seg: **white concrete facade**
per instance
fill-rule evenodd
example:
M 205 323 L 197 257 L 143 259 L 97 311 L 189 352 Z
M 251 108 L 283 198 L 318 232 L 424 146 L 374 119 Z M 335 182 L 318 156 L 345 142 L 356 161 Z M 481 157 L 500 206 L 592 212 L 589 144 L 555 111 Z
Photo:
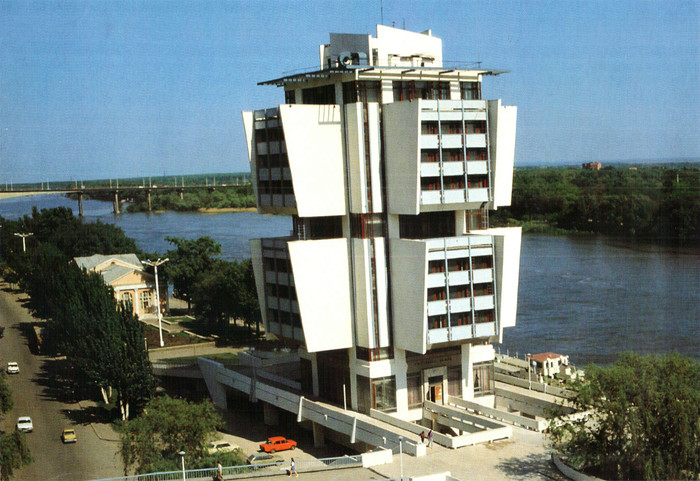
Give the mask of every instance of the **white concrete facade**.
M 503 337 L 503 328 L 515 326 L 520 248 L 520 229 L 489 229 L 487 210 L 510 205 L 517 110 L 496 100 L 481 100 L 482 78 L 502 72 L 443 68 L 442 41 L 430 34 L 377 26 L 377 35 L 331 34 L 330 43 L 319 47 L 320 69 L 262 83 L 284 87 L 286 103 L 274 108 L 243 113 L 251 169 L 259 213 L 293 216 L 294 230 L 288 238 L 252 240 L 251 247 L 257 290 L 266 331 L 299 346 L 302 384 L 311 394 L 367 414 L 373 409 L 406 420 L 421 420 L 425 400 L 444 405 L 450 396 L 494 407 L 493 343 Z

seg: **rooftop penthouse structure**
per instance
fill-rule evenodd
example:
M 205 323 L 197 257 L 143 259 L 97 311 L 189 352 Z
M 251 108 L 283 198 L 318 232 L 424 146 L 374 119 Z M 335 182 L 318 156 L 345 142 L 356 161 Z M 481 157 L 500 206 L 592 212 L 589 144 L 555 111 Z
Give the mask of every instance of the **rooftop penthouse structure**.
M 502 337 L 504 328 L 515 325 L 521 232 L 519 228 L 489 228 L 489 211 L 510 204 L 515 141 L 516 107 L 502 105 L 500 100 L 482 100 L 482 79 L 502 72 L 478 68 L 462 69 L 442 66 L 442 41 L 428 32 L 418 33 L 377 25 L 376 39 L 370 35 L 330 34 L 330 43 L 319 47 L 319 69 L 260 83 L 284 88 L 284 103 L 276 107 L 243 113 L 253 183 L 259 213 L 292 216 L 294 229 L 289 237 L 252 240 L 251 248 L 259 301 L 266 330 L 298 347 L 302 392 L 361 412 L 382 411 L 405 420 L 419 420 L 425 399 L 442 405 L 450 395 L 494 407 L 494 343 Z

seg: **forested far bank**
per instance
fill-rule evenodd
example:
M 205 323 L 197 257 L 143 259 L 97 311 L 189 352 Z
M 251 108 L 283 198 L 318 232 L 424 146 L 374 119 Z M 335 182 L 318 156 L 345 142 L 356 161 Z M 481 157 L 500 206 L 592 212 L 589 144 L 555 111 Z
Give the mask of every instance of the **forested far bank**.
M 196 211 L 200 209 L 238 209 L 255 207 L 256 203 L 253 189 L 251 184 L 243 184 L 238 186 L 216 187 L 186 190 L 181 193 L 173 190 L 160 191 L 156 188 L 150 189 L 127 189 L 120 193 L 120 200 L 128 204 L 126 211 L 130 213 L 149 211 L 147 190 L 150 190 L 151 198 L 150 211 L 172 211 L 185 212 Z M 109 192 L 102 193 L 91 193 L 85 197 L 108 202 L 113 202 L 113 194 Z M 69 194 L 69 197 L 76 197 L 78 194 Z
M 574 232 L 586 232 L 640 238 L 651 238 L 689 242 L 700 242 L 700 166 L 689 165 L 678 168 L 671 168 L 658 166 L 640 167 L 605 167 L 598 171 L 573 168 L 516 168 L 514 173 L 512 203 L 510 207 L 499 209 L 491 214 L 492 225 L 523 225 L 526 230 L 562 230 Z

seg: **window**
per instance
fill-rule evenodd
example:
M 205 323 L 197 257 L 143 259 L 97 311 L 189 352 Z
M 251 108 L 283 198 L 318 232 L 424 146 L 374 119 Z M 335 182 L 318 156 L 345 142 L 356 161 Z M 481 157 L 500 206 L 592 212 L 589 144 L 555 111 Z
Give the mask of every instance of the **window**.
M 312 88 L 303 89 L 302 92 L 303 104 L 314 104 L 319 105 L 336 104 L 335 89 L 335 85 L 334 84 Z
M 358 346 L 356 348 L 356 358 L 367 361 L 375 361 L 387 359 L 393 359 L 393 347 L 387 347 L 373 348 L 371 349 Z
M 445 190 L 455 190 L 464 189 L 464 177 L 460 176 L 455 176 L 453 177 L 444 177 L 443 182 L 445 186 Z
M 455 259 L 448 259 L 448 269 L 450 272 L 455 271 L 462 271 L 468 269 L 468 258 L 459 258 Z
M 379 378 L 371 380 L 373 407 L 382 412 L 392 412 L 396 411 L 396 384 L 394 375 L 389 377 Z
M 491 283 L 483 283 L 479 284 L 475 284 L 473 287 L 474 291 L 474 296 L 480 296 L 489 295 L 493 294 L 493 284 Z
M 422 405 L 422 395 L 421 372 L 407 374 L 407 386 L 408 408 L 411 409 L 420 408 Z
M 382 214 L 375 214 L 371 213 L 365 214 L 354 214 L 350 213 L 350 227 L 351 237 L 358 238 L 371 238 L 384 236 L 385 226 L 384 220 Z
M 481 99 L 481 82 L 461 82 L 460 85 L 461 94 L 461 98 L 467 100 L 476 100 Z
M 465 218 L 467 230 L 469 231 L 488 228 L 488 214 L 486 210 L 465 211 L 465 214 L 466 218 Z
M 144 290 L 139 293 L 139 297 L 140 309 L 143 310 L 150 309 L 152 306 L 151 299 L 151 295 L 150 291 Z
M 487 323 L 494 322 L 494 314 L 492 310 L 490 311 L 477 311 L 475 314 L 476 323 Z
M 352 81 L 342 83 L 343 95 L 343 103 L 370 102 L 381 102 L 381 84 L 377 81 Z
M 484 149 L 468 149 L 467 152 L 467 160 L 472 161 L 480 161 L 487 160 L 486 154 L 486 150 Z
M 286 91 L 285 92 L 285 103 L 288 104 L 296 104 L 296 94 L 294 90 L 288 90 Z
M 428 264 L 428 272 L 431 273 L 440 273 L 445 272 L 445 264 L 443 260 L 431 260 Z
M 421 152 L 421 162 L 439 162 L 439 154 L 437 150 L 425 150 Z
M 450 299 L 456 299 L 470 297 L 470 295 L 469 286 L 459 286 L 455 287 L 451 287 L 450 290 Z
M 426 191 L 436 190 L 440 190 L 440 183 L 439 179 L 435 178 L 421 178 L 421 190 Z
M 455 190 L 464 189 L 465 180 L 463 176 L 445 176 L 443 180 L 445 190 Z
M 443 153 L 443 157 L 446 161 L 453 162 L 462 162 L 463 160 L 463 154 L 462 150 L 444 150 Z
M 451 314 L 450 322 L 452 326 L 456 326 L 471 325 L 472 323 L 470 314 L 465 312 L 460 313 L 455 313 Z
M 443 134 L 461 134 L 462 132 L 462 126 L 461 122 L 443 122 L 442 126 L 443 128 L 442 130 Z
M 426 212 L 414 216 L 410 215 L 399 215 L 400 238 L 418 239 L 422 239 L 444 237 L 455 237 L 455 216 L 454 212 Z M 437 186 L 436 190 L 439 190 L 439 180 L 435 179 Z M 434 180 L 432 179 L 422 179 L 425 180 Z M 429 190 L 425 188 L 421 190 Z
M 421 133 L 424 135 L 437 135 L 438 133 L 438 123 L 436 122 L 423 122 L 422 125 Z
M 486 188 L 488 185 L 488 181 L 487 177 L 481 176 L 470 176 L 469 179 L 468 184 L 469 182 L 469 188 Z
M 492 258 L 488 256 L 478 257 L 472 258 L 472 270 L 491 268 L 492 266 Z
M 431 301 L 444 300 L 446 296 L 445 295 L 445 288 L 443 287 L 439 287 L 435 288 L 429 288 L 427 297 L 428 301 Z
M 121 295 L 121 301 L 126 304 L 133 306 L 133 296 L 131 292 L 123 292 Z
M 394 81 L 393 85 L 394 101 L 412 100 L 419 99 L 439 99 L 444 100 L 450 98 L 450 87 L 449 82 L 434 82 L 412 81 Z
M 447 319 L 446 315 L 438 315 L 434 316 L 428 316 L 428 329 L 438 329 L 447 327 Z
M 486 362 L 473 364 L 474 386 L 474 396 L 481 396 L 490 395 L 495 393 L 494 366 L 493 361 Z

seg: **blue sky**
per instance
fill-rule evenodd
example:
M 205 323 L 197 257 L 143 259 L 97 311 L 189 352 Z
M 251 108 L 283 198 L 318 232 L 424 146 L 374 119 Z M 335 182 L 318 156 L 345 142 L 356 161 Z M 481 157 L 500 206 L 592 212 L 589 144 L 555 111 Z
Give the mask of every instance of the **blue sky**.
M 289 71 L 318 65 L 318 44 L 327 43 L 330 32 L 374 34 L 383 9 L 384 24 L 416 31 L 428 29 L 443 40 L 444 60 L 481 62 L 484 67 L 510 70 L 509 75 L 485 78 L 484 97 L 519 106 L 515 165 L 578 163 L 593 160 L 626 160 L 700 157 L 700 0 L 630 1 L 433 1 L 204 1 L 0 1 L 0 183 L 241 171 L 248 170 L 240 111 L 271 107 L 284 101 L 281 89 L 255 85 Z

